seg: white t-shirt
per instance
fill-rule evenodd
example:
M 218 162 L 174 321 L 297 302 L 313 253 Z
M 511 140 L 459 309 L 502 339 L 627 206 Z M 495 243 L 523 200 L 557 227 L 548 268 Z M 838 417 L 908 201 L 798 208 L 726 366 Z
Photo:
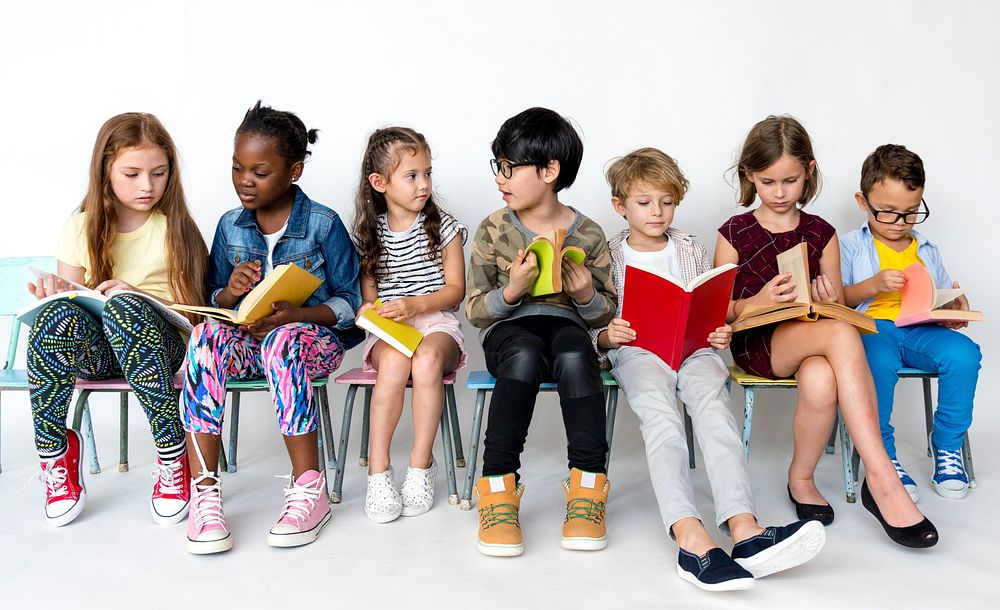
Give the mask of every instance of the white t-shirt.
M 665 246 L 661 250 L 649 252 L 636 251 L 629 246 L 626 238 L 621 244 L 624 260 L 627 265 L 635 266 L 657 271 L 664 274 L 668 274 L 675 278 L 683 285 L 682 276 L 676 246 L 673 240 L 668 240 Z
M 266 242 L 268 252 L 265 263 L 262 277 L 266 276 L 272 272 L 274 268 L 273 263 L 273 252 L 278 242 L 285 232 L 287 228 L 287 223 L 273 234 L 264 234 L 263 236 Z

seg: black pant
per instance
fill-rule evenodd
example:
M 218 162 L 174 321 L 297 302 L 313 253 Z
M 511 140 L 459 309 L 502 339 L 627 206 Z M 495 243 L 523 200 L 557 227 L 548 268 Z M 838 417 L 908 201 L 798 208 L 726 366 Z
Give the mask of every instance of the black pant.
M 598 361 L 587 332 L 570 319 L 542 315 L 520 318 L 500 324 L 489 333 L 484 343 L 485 359 L 488 370 L 497 379 L 490 406 L 484 446 L 483 476 L 494 476 L 513 472 L 517 474 L 540 383 L 553 380 L 557 381 L 564 424 L 567 434 L 569 467 L 592 472 L 606 473 L 605 462 L 608 449 L 606 438 L 606 414 Z

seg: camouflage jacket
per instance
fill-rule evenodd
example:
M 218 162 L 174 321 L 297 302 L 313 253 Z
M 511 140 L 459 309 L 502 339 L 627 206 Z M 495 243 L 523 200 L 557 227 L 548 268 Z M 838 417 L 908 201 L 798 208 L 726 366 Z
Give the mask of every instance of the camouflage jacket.
M 595 295 L 589 303 L 580 304 L 564 293 L 533 297 L 527 294 L 517 303 L 508 305 L 501 294 L 509 279 L 509 269 L 519 250 L 525 249 L 537 235 L 523 226 L 512 211 L 505 207 L 493 212 L 480 223 L 472 244 L 467 283 L 466 315 L 472 325 L 481 329 L 480 336 L 481 341 L 497 323 L 516 318 L 534 315 L 549 315 L 571 319 L 585 329 L 606 326 L 617 312 L 617 295 L 611 273 L 611 261 L 605 235 L 600 226 L 573 208 L 575 218 L 568 228 L 564 245 L 580 246 L 586 253 L 585 265 L 592 275 Z

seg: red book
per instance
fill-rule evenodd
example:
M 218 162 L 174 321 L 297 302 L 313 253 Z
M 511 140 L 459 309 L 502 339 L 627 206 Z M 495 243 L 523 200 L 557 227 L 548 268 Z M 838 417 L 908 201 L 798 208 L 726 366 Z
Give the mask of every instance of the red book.
M 675 277 L 626 264 L 624 288 L 622 297 L 622 316 L 636 333 L 636 339 L 627 345 L 643 348 L 655 354 L 676 371 L 682 362 L 696 350 L 710 346 L 706 337 L 717 328 L 724 325 L 737 271 L 737 265 L 726 264 L 703 273 L 686 286 Z
M 963 289 L 937 289 L 928 271 L 923 264 L 917 262 L 912 264 L 904 270 L 906 280 L 901 291 L 901 306 L 895 322 L 897 327 L 946 321 L 975 321 L 983 319 L 983 313 L 979 311 L 966 311 L 942 307 L 965 293 Z

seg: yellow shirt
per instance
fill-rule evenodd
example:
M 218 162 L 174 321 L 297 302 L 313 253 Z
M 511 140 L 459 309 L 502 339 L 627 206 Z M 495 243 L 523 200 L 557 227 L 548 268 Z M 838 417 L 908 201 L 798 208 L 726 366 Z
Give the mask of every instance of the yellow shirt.
M 167 242 L 167 219 L 162 213 L 154 212 L 144 224 L 132 232 L 117 234 L 111 248 L 114 279 L 119 279 L 142 291 L 167 300 L 174 300 L 169 284 Z M 67 221 L 58 240 L 56 256 L 59 261 L 71 266 L 84 268 L 86 281 L 88 285 L 91 278 L 91 268 L 85 231 L 85 213 L 76 213 Z
M 918 247 L 916 239 L 911 239 L 911 244 L 901 252 L 897 252 L 877 239 L 873 240 L 879 257 L 880 271 L 888 269 L 903 270 L 915 262 L 924 263 L 917 255 Z M 901 298 L 899 291 L 878 293 L 865 312 L 874 319 L 895 320 L 899 313 Z

